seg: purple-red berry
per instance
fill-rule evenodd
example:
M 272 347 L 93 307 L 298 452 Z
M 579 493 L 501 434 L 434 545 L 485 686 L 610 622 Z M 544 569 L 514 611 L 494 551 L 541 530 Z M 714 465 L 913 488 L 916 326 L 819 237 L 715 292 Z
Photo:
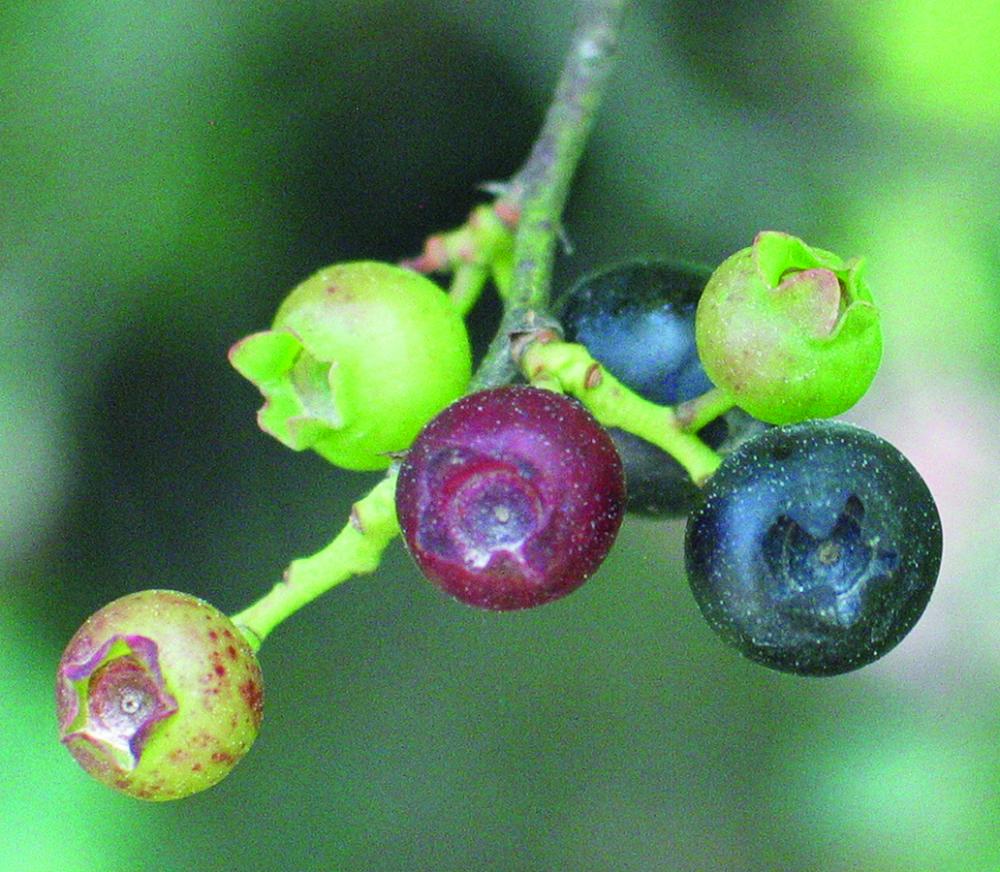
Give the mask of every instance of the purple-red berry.
M 418 436 L 401 466 L 396 495 L 397 515 L 407 547 L 423 573 L 444 591 L 469 605 L 496 610 L 512 610 L 540 605 L 572 592 L 594 573 L 609 552 L 623 518 L 625 487 L 621 461 L 608 434 L 580 404 L 561 395 L 532 387 L 516 386 L 484 391 L 461 398 L 433 419 Z
M 94 613 L 72 637 L 59 663 L 56 686 L 60 740 L 90 775 L 110 786 L 140 799 L 159 800 L 180 798 L 212 786 L 226 776 L 253 743 L 261 724 L 263 697 L 261 671 L 251 646 L 228 618 L 211 605 L 191 595 L 167 590 L 148 590 L 121 597 Z

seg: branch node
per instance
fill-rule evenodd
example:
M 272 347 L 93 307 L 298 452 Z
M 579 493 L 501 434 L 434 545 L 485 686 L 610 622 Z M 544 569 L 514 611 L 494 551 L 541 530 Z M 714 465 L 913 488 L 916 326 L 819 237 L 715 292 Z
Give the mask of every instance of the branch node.
M 520 365 L 522 359 L 529 346 L 535 343 L 543 345 L 562 340 L 558 331 L 548 326 L 541 326 L 535 329 L 524 329 L 510 333 L 510 357 L 516 365 Z

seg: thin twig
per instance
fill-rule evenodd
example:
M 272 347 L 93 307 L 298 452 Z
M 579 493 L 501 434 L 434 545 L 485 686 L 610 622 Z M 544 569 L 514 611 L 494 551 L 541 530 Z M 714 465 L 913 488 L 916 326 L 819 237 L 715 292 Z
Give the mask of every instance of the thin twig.
M 575 170 L 594 122 L 617 51 L 618 35 L 627 0 L 586 0 L 581 4 L 579 21 L 555 93 L 540 134 L 526 163 L 513 177 L 494 207 L 499 214 L 517 214 L 518 226 L 515 244 L 513 281 L 499 329 L 470 387 L 472 391 L 511 382 L 517 371 L 509 353 L 510 337 L 553 325 L 547 313 L 556 245 L 560 230 L 560 221 Z

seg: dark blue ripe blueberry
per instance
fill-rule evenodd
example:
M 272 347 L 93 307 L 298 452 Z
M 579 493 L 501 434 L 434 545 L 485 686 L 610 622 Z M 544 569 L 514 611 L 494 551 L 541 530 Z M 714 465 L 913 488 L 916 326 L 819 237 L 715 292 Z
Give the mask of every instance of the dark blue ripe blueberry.
M 556 306 L 566 340 L 583 344 L 610 373 L 647 400 L 671 406 L 695 398 L 713 387 L 696 354 L 694 320 L 698 299 L 711 273 L 708 269 L 655 260 L 635 260 L 587 274 L 575 284 Z M 683 516 L 695 505 L 699 491 L 679 464 L 657 447 L 625 431 L 609 430 L 623 461 L 628 487 L 628 511 L 662 517 Z M 703 428 L 697 435 L 723 454 L 748 435 L 766 426 L 736 408 Z
M 706 485 L 702 504 L 689 516 L 685 548 L 687 572 L 692 591 L 708 623 L 730 644 L 748 657 L 776 669 L 806 675 L 833 675 L 853 670 L 880 658 L 902 640 L 924 612 L 937 577 L 942 551 L 942 530 L 934 500 L 920 475 L 897 449 L 868 431 L 837 421 L 811 421 L 769 430 L 734 449 Z

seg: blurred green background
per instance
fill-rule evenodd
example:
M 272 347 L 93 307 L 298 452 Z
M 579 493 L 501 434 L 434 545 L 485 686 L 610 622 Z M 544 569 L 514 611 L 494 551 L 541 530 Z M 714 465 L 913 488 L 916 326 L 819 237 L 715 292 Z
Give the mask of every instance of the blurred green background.
M 0 9 L 0 870 L 720 870 L 996 872 L 1000 867 L 1000 436 L 1000 63 L 1000 6 L 981 2 L 634 2 L 614 80 L 565 216 L 576 253 L 559 261 L 559 284 L 606 260 L 647 253 L 716 263 L 766 228 L 787 230 L 844 255 L 865 253 L 884 314 L 887 358 L 870 394 L 846 417 L 881 432 L 913 460 L 939 500 L 947 545 L 938 589 L 920 626 L 882 662 L 846 677 L 807 681 L 757 668 L 723 647 L 702 622 L 682 576 L 682 523 L 629 522 L 599 576 L 571 597 L 531 613 L 493 616 L 455 605 L 422 580 L 398 545 L 375 576 L 349 582 L 279 628 L 261 652 L 269 693 L 263 733 L 229 780 L 191 800 L 158 806 L 131 801 L 89 780 L 56 741 L 52 672 L 67 639 L 88 614 L 113 597 L 152 585 L 186 589 L 233 613 L 270 587 L 290 559 L 322 547 L 373 480 L 288 451 L 254 427 L 259 396 L 228 367 L 225 350 L 239 337 L 264 326 L 287 289 L 325 263 L 354 258 L 396 259 L 418 252 L 426 234 L 461 223 L 482 181 L 506 178 L 522 162 L 540 123 L 573 23 L 563 0 L 344 0 L 230 3 L 219 0 L 7 0 Z M 471 327 L 480 345 L 493 328 L 489 306 L 478 308 Z

